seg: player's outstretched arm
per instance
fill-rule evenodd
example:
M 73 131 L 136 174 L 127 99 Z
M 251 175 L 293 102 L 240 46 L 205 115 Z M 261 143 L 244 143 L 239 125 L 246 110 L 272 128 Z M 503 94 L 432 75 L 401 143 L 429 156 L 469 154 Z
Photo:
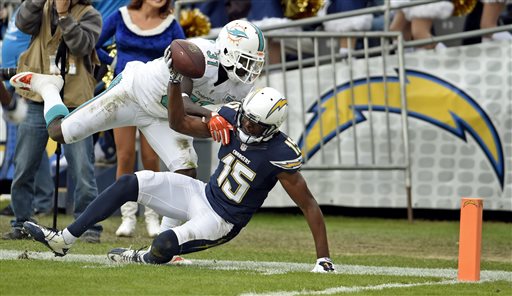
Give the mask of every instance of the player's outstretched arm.
M 300 172 L 295 172 L 291 173 L 283 172 L 277 176 L 281 184 L 291 198 L 299 207 L 302 211 L 306 219 L 313 236 L 316 249 L 317 259 L 313 272 L 327 272 L 334 271 L 334 266 L 330 258 L 327 236 L 325 224 L 322 212 L 319 206 L 308 188 L 305 180 Z
M 182 97 L 181 84 L 180 82 L 173 81 L 169 81 L 168 88 L 168 97 L 169 101 L 168 106 L 168 118 L 170 127 L 177 132 L 194 137 L 205 138 L 211 137 L 211 135 L 207 124 L 202 121 L 200 117 L 192 116 L 186 114 Z

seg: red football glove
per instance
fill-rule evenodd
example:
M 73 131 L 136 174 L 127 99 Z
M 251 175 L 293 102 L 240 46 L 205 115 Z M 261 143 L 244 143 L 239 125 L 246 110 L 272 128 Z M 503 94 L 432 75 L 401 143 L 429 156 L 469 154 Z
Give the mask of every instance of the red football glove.
M 216 112 L 212 112 L 210 121 L 208 122 L 208 126 L 212 137 L 214 141 L 222 143 L 222 145 L 227 145 L 230 141 L 230 130 L 233 130 L 233 126 L 221 116 Z

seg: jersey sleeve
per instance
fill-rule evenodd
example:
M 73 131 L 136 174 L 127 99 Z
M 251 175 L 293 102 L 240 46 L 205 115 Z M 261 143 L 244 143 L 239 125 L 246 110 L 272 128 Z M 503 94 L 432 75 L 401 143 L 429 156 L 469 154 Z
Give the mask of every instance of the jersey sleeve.
M 222 106 L 218 111 L 219 115 L 221 116 L 234 126 L 235 126 L 236 122 L 236 115 L 241 104 L 240 102 L 232 102 Z
M 276 170 L 281 171 L 293 172 L 298 171 L 301 167 L 303 162 L 302 154 L 300 149 L 296 143 L 290 138 L 283 134 L 280 142 L 278 145 L 278 149 L 275 149 L 276 153 L 273 153 L 274 157 L 269 162 L 274 166 Z

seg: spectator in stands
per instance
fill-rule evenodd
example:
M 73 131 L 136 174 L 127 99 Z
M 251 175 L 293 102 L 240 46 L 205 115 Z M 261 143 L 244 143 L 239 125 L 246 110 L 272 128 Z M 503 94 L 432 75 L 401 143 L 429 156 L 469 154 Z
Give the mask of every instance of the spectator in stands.
M 480 28 L 482 29 L 493 28 L 497 26 L 499 17 L 502 12 L 505 8 L 507 2 L 512 2 L 512 1 L 508 0 L 480 0 L 483 4 L 483 9 L 480 22 Z M 487 35 L 482 37 L 482 42 L 486 42 L 494 40 L 512 40 L 512 33 L 503 31 L 505 32 L 498 32 L 493 34 Z
M 43 151 L 41 163 L 35 174 L 34 189 L 34 193 L 25 198 L 33 199 L 32 208 L 34 214 L 45 214 L 51 212 L 53 204 L 54 185 L 50 170 L 49 162 L 47 152 Z M 2 68 L 13 68 L 17 67 L 17 61 L 20 54 L 27 49 L 30 43 L 31 36 L 20 31 L 15 25 L 15 18 L 19 8 L 18 6 L 11 16 L 3 39 L 2 48 Z M 3 114 L 7 121 L 7 126 L 9 137 L 13 136 L 15 141 L 17 130 L 16 124 L 25 118 L 26 104 L 24 100 L 16 94 L 7 80 L 6 83 L 6 89 L 8 97 L 8 101 L 2 101 Z M 6 166 L 3 170 L 8 171 L 13 162 L 14 151 L 6 151 L 5 158 L 1 166 Z M 0 211 L 0 215 L 14 216 L 13 207 L 9 205 Z M 22 234 L 16 232 L 8 232 L 5 237 L 8 239 Z
M 251 6 L 251 0 L 214 0 L 212 1 L 207 1 L 203 3 L 197 4 L 197 8 L 210 19 L 211 27 L 212 27 L 211 34 L 218 34 L 224 25 L 234 20 L 239 19 L 246 18 L 249 10 Z M 268 0 L 263 2 L 269 2 Z
M 114 13 L 121 7 L 129 4 L 131 0 L 107 0 L 109 1 L 101 0 L 94 0 L 92 4 L 93 4 L 94 8 L 101 14 L 103 20 L 106 20 L 110 15 Z
M 101 31 L 101 15 L 85 0 L 63 0 L 57 1 L 27 0 L 21 4 L 16 20 L 16 27 L 33 37 L 30 46 L 19 58 L 18 72 L 35 71 L 46 74 L 62 74 L 55 61 L 60 61 L 59 65 L 68 65 L 65 69 L 64 103 L 70 108 L 74 108 L 92 97 L 95 83 L 92 73 L 93 65 L 98 63 L 94 48 Z M 34 187 L 34 175 L 42 160 L 41 156 L 46 147 L 48 136 L 44 115 L 44 107 L 41 97 L 35 93 L 27 90 L 18 89 L 15 91 L 28 100 L 28 114 L 26 119 L 19 125 L 15 156 L 15 171 L 11 191 L 15 219 L 12 224 L 12 233 L 19 233 L 23 222 L 31 219 L 31 201 L 30 197 Z M 76 218 L 98 194 L 93 166 L 94 158 L 92 136 L 79 142 L 65 146 L 64 152 L 68 163 L 71 179 L 75 185 L 74 200 L 74 214 Z M 102 229 L 101 225 L 94 225 L 84 233 L 83 241 L 94 243 L 99 243 Z M 58 94 L 58 89 L 51 86 L 45 86 L 43 91 Z
M 287 23 L 292 21 L 284 16 L 283 8 L 280 1 L 261 1 L 257 2 L 253 2 L 247 15 L 247 19 L 259 27 L 264 29 L 265 27 Z M 281 63 L 281 54 L 280 41 L 269 39 L 268 45 L 268 63 L 272 64 Z M 297 27 L 283 29 L 270 31 L 275 33 L 292 32 L 296 32 L 301 31 L 301 28 Z
M 431 31 L 434 19 L 445 19 L 451 16 L 454 7 L 451 1 L 441 1 L 439 2 L 420 5 L 404 8 L 396 11 L 394 18 L 390 26 L 390 31 L 402 31 L 405 40 L 414 40 L 427 39 L 432 37 Z M 446 47 L 441 43 L 437 44 L 433 43 L 422 46 L 421 48 L 426 49 L 441 48 Z M 391 0 L 391 5 L 395 7 L 411 0 Z
M 373 14 L 365 14 L 346 18 L 342 18 L 329 21 L 323 23 L 324 30 L 328 32 L 345 32 L 364 31 L 368 31 L 372 28 Z M 331 2 L 326 4 L 327 9 L 326 14 L 338 13 L 355 10 L 364 8 L 372 4 L 372 1 L 366 0 L 331 0 Z M 342 56 L 348 56 L 348 51 L 355 48 L 356 42 L 355 38 L 344 38 L 340 38 L 340 46 L 339 51 Z
M 97 48 L 101 61 L 114 67 L 114 77 L 122 72 L 127 62 L 135 61 L 147 62 L 162 56 L 166 47 L 175 39 L 184 39 L 185 35 L 179 24 L 171 13 L 171 0 L 162 1 L 148 0 L 134 0 L 128 5 L 121 8 L 106 19 L 99 40 Z M 115 128 L 114 134 L 117 156 L 117 166 L 116 179 L 125 174 L 133 173 L 136 161 L 136 126 Z M 116 232 L 116 236 L 132 236 L 135 230 L 136 222 L 136 213 L 138 209 L 138 204 L 134 202 L 129 202 L 121 206 L 122 222 Z M 148 143 L 144 135 L 140 132 L 140 146 L 142 162 L 145 169 L 157 172 L 160 167 L 160 160 L 158 156 Z M 159 234 L 160 226 L 158 214 L 151 209 L 146 207 L 144 213 L 148 235 L 154 237 Z M 117 49 L 117 55 L 114 60 L 101 46 L 106 40 L 114 37 Z

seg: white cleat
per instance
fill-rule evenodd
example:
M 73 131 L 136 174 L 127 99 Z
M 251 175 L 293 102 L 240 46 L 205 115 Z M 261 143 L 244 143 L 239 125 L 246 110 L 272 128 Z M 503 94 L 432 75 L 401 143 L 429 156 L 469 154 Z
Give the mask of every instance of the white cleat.
M 36 224 L 32 222 L 26 221 L 23 225 L 24 231 L 30 234 L 35 240 L 44 244 L 57 256 L 61 257 L 66 255 L 67 251 L 71 248 L 72 244 L 67 244 L 64 239 L 61 231 L 56 231 L 48 229 L 42 226 Z
M 147 220 L 146 223 L 146 227 L 149 237 L 154 238 L 159 235 L 160 229 L 160 225 L 158 220 Z
M 135 229 L 136 220 L 134 219 L 123 219 L 122 223 L 121 224 L 116 231 L 116 236 L 121 237 L 132 237 L 134 233 Z
M 30 90 L 35 92 L 41 94 L 43 88 L 45 87 L 52 86 L 56 87 L 60 91 L 64 84 L 62 77 L 55 75 L 40 74 L 31 72 L 22 72 L 17 74 L 10 79 L 10 84 L 16 88 L 20 88 L 24 90 Z
M 134 263 L 147 264 L 145 261 L 144 263 L 143 256 L 149 251 L 145 250 L 144 252 L 145 246 L 144 248 L 137 250 L 133 250 L 129 248 L 128 249 L 124 248 L 115 248 L 109 251 L 107 255 L 108 259 L 112 261 L 118 263 Z

